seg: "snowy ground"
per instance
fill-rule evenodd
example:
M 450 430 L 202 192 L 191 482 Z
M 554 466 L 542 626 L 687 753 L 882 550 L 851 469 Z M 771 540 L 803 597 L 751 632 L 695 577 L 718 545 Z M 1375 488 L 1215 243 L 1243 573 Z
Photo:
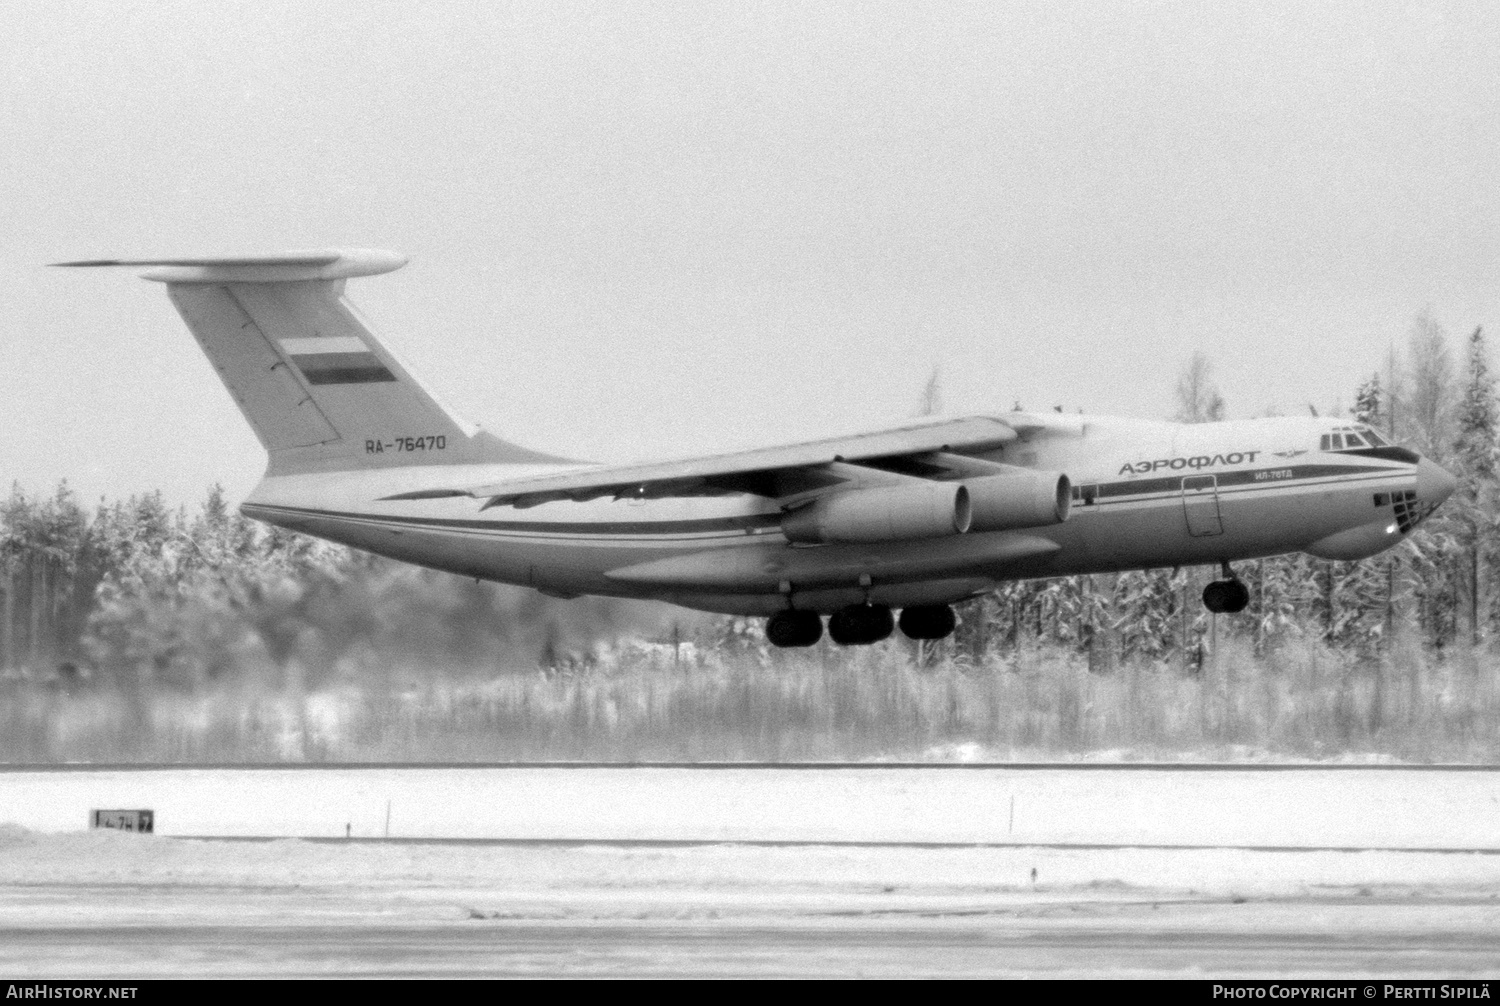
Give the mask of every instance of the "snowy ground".
M 0 819 L 30 821 L 0 827 L 0 974 L 21 977 L 137 977 L 191 975 L 989 975 L 1368 976 L 1486 977 L 1500 975 L 1500 854 L 1391 850 L 1500 847 L 1494 772 L 1111 772 L 1096 770 L 965 770 L 370 769 L 354 770 L 0 773 Z M 210 841 L 45 828 L 47 820 L 78 827 L 77 802 L 156 808 L 169 831 L 246 822 L 340 823 L 357 797 L 376 808 L 432 808 L 428 828 L 453 820 L 500 839 L 550 823 L 569 830 L 526 837 L 566 839 L 586 823 L 618 844 L 492 844 L 477 842 Z M 1004 841 L 1012 791 L 1037 813 L 1072 813 L 1049 834 L 1111 847 L 1110 835 L 1149 834 L 1175 844 L 1302 845 L 1296 849 L 857 845 L 629 845 L 630 839 L 708 837 L 717 832 L 754 839 Z M 1266 812 L 1279 822 L 1243 831 Z
M 42 832 L 85 828 L 92 808 L 152 808 L 159 834 L 191 836 L 345 837 L 484 838 L 703 841 L 895 842 L 1500 850 L 1500 770 L 1353 768 L 912 767 L 781 768 L 747 767 L 496 767 L 0 770 L 0 820 Z

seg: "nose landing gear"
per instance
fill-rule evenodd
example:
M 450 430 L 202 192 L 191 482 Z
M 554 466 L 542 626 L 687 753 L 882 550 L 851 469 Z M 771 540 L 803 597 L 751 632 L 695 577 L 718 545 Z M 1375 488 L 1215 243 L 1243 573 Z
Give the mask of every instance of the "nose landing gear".
M 1247 587 L 1235 576 L 1227 561 L 1222 564 L 1224 579 L 1211 582 L 1203 589 L 1202 597 L 1204 606 L 1212 613 L 1237 613 L 1244 610 L 1249 602 L 1249 592 Z

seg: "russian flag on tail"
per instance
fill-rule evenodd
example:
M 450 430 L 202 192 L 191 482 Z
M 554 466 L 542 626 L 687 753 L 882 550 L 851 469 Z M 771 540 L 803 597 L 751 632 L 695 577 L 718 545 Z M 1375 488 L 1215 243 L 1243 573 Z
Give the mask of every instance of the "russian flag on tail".
M 283 339 L 279 340 L 282 349 L 311 385 L 348 384 L 394 382 L 396 378 L 360 338 L 350 336 Z

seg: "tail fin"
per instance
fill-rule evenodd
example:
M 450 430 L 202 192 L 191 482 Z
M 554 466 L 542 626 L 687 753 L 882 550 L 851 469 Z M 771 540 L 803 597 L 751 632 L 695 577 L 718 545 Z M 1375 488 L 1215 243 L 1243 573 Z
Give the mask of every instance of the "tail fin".
M 166 291 L 269 454 L 269 475 L 437 464 L 553 464 L 567 461 L 510 444 L 458 418 L 437 400 L 375 336 L 342 294 L 346 278 L 394 271 L 407 260 L 388 251 L 332 250 L 258 258 L 88 261 L 60 264 L 68 266 L 136 265 L 153 267 L 142 276 L 168 285 Z

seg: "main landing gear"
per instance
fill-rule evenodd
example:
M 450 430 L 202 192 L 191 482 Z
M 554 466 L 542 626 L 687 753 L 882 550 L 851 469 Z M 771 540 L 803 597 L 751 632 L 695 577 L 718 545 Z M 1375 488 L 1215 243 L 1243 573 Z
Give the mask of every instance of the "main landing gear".
M 895 623 L 890 608 L 884 605 L 856 604 L 841 609 L 829 616 L 828 629 L 830 638 L 839 645 L 860 645 L 871 644 L 886 639 L 892 634 Z
M 778 647 L 805 647 L 815 645 L 823 636 L 823 622 L 816 612 L 791 609 L 779 612 L 768 620 L 765 629 L 766 636 L 769 642 Z
M 827 629 L 830 638 L 839 645 L 868 645 L 890 637 L 897 623 L 888 605 L 856 604 L 841 609 L 829 617 Z M 804 647 L 813 645 L 821 639 L 824 625 L 815 612 L 789 609 L 777 613 L 768 620 L 765 631 L 767 640 L 777 647 Z M 911 639 L 928 640 L 944 638 L 954 630 L 958 619 L 949 605 L 909 606 L 902 610 L 899 622 L 901 632 Z
M 1226 560 L 1221 566 L 1225 579 L 1210 582 L 1204 589 L 1202 595 L 1203 602 L 1208 611 L 1215 613 L 1237 613 L 1245 609 L 1249 602 L 1249 591 L 1242 581 L 1237 578 Z
M 957 624 L 957 618 L 951 606 L 947 605 L 923 605 L 903 608 L 899 621 L 899 628 L 909 638 L 917 640 L 934 640 L 944 638 L 953 632 Z

